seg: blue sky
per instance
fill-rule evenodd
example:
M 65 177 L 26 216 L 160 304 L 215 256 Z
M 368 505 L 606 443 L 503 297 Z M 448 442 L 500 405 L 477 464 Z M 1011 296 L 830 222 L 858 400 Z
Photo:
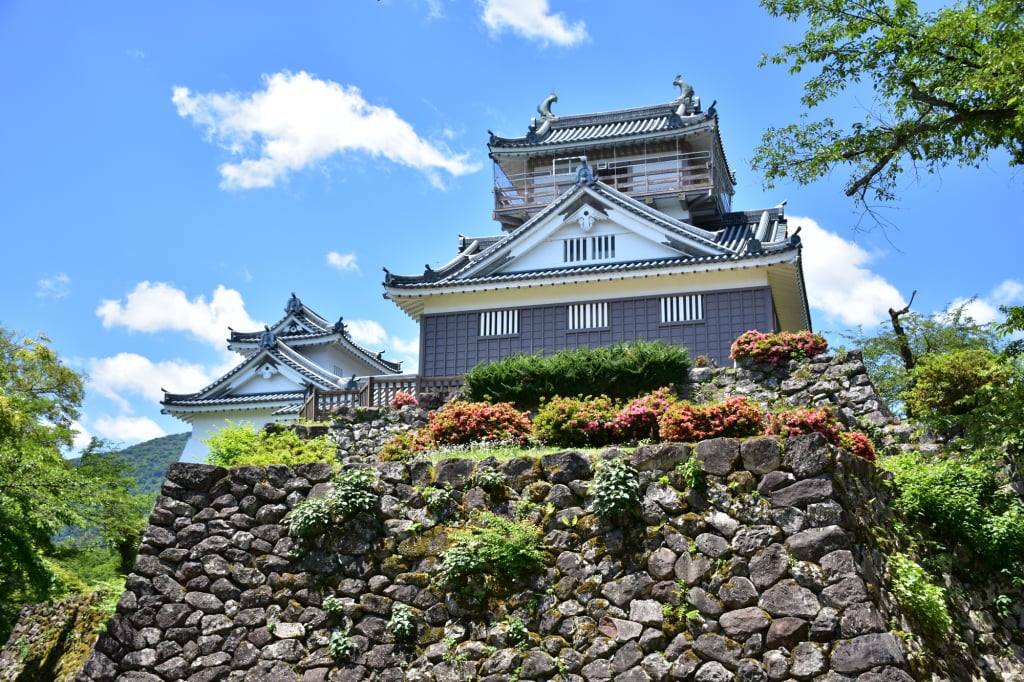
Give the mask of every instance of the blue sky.
M 418 326 L 382 296 L 383 267 L 402 275 L 442 264 L 454 255 L 459 234 L 492 235 L 488 129 L 505 136 L 524 135 L 535 108 L 552 90 L 558 93 L 554 114 L 575 114 L 668 102 L 678 95 L 672 79 L 681 73 L 707 106 L 716 99 L 725 151 L 739 182 L 733 206 L 753 210 L 786 201 L 791 224 L 803 225 L 805 264 L 815 328 L 839 342 L 844 329 L 873 328 L 917 289 L 915 309 L 926 313 L 977 295 L 972 309 L 981 320 L 991 318 L 997 305 L 1024 303 L 1017 216 L 1024 180 L 999 152 L 982 168 L 906 177 L 900 201 L 887 211 L 888 230 L 863 231 L 869 222 L 841 192 L 843 172 L 809 187 L 783 185 L 766 192 L 748 163 L 764 129 L 797 120 L 801 82 L 782 67 L 757 68 L 760 57 L 801 36 L 799 26 L 771 18 L 754 2 L 689 3 L 651 0 L 630 5 L 561 0 L 355 0 L 291 3 L 250 1 L 147 3 L 106 0 L 84 3 L 0 2 L 0 112 L 0 222 L 2 249 L 0 325 L 24 335 L 46 334 L 68 365 L 89 375 L 80 432 L 124 444 L 188 430 L 189 425 L 159 413 L 160 390 L 196 391 L 238 361 L 225 347 L 228 328 L 251 331 L 280 318 L 291 291 L 329 320 L 343 315 L 356 340 L 415 371 Z M 837 116 L 860 115 L 873 104 L 864 86 L 831 108 Z

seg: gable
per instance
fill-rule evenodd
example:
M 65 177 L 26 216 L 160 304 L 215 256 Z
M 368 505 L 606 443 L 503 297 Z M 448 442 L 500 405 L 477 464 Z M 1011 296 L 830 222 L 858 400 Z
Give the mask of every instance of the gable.
M 728 250 L 715 243 L 708 233 L 657 214 L 622 194 L 613 202 L 615 191 L 604 187 L 577 186 L 576 190 L 564 195 L 550 207 L 494 246 L 475 264 L 462 273 L 462 277 L 503 274 L 591 264 L 606 264 L 688 257 L 696 258 L 726 254 Z

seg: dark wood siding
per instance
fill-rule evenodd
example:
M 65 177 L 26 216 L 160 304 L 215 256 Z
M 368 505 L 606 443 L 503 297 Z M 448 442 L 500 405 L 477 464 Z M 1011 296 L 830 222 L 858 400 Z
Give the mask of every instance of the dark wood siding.
M 650 297 L 608 300 L 608 326 L 604 328 L 571 331 L 567 329 L 566 304 L 520 308 L 519 335 L 479 337 L 479 311 L 426 315 L 421 318 L 421 342 L 420 375 L 425 376 L 447 376 L 461 374 L 481 363 L 495 361 L 514 353 L 550 355 L 560 350 L 602 346 L 636 339 L 657 340 L 686 347 L 692 357 L 704 355 L 720 364 L 728 364 L 731 343 L 746 330 L 776 331 L 778 327 L 770 291 L 767 287 L 702 292 L 704 320 L 662 324 L 660 320 L 660 297 Z

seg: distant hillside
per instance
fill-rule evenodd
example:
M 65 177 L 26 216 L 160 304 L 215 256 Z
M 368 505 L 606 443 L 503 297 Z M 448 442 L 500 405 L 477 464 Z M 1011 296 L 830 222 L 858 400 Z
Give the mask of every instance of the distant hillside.
M 125 448 L 118 453 L 127 461 L 135 465 L 135 476 L 138 482 L 136 492 L 141 493 L 151 493 L 159 491 L 168 466 L 179 459 L 191 434 L 186 432 L 157 438 Z M 68 460 L 77 466 L 78 458 Z
M 135 475 L 138 482 L 138 492 L 149 493 L 158 491 L 164 479 L 167 468 L 173 462 L 178 461 L 191 434 L 187 432 L 157 438 L 125 448 L 120 454 L 128 461 L 136 465 Z

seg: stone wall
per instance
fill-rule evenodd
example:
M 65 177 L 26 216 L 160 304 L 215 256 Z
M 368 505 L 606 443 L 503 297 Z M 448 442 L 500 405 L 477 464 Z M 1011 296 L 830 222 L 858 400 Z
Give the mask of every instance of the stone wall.
M 77 679 L 86 681 L 335 680 L 625 680 L 776 681 L 1024 680 L 1021 595 L 1002 586 L 947 583 L 958 631 L 947 638 L 922 637 L 888 592 L 887 555 L 902 548 L 888 503 L 888 485 L 871 464 L 836 450 L 814 435 L 782 443 L 770 438 L 640 447 L 630 457 L 639 470 L 641 504 L 636 517 L 609 524 L 591 513 L 588 495 L 594 462 L 575 451 L 503 462 L 375 463 L 378 446 L 396 431 L 424 424 L 424 409 L 339 414 L 330 428 L 344 467 L 374 467 L 380 497 L 372 513 L 361 514 L 313 546 L 289 536 L 281 520 L 298 502 L 331 490 L 333 472 L 327 465 L 227 469 L 184 464 L 172 465 L 117 612 Z M 684 391 L 698 401 L 745 394 L 771 406 L 832 405 L 844 423 L 881 426 L 896 439 L 908 440 L 877 397 L 857 352 L 790 363 L 783 367 L 695 368 Z M 487 510 L 536 522 L 544 529 L 546 569 L 483 595 L 443 588 L 432 581 L 448 544 L 448 531 L 464 526 L 475 510 Z M 396 639 L 388 629 L 396 604 L 412 609 L 415 640 Z M 705 487 L 691 489 L 677 465 L 696 456 L 708 473 Z M 342 659 L 331 657 L 327 646 L 334 631 L 346 631 L 357 649 Z M 481 466 L 502 472 L 501 490 L 475 487 L 472 474 Z M 328 615 L 323 601 L 330 595 L 342 610 Z
M 48 603 L 26 606 L 22 609 L 19 620 L 9 638 L 7 647 L 0 652 L 0 680 L 7 682 L 72 682 L 83 665 L 111 613 L 102 607 L 106 596 L 101 592 Z
M 781 443 L 773 438 L 704 441 L 692 449 L 684 445 L 638 447 L 631 459 L 640 470 L 641 504 L 638 518 L 610 526 L 588 510 L 587 497 L 593 462 L 577 452 L 480 464 L 465 460 L 380 464 L 378 509 L 355 517 L 323 548 L 304 546 L 280 522 L 286 511 L 308 495 L 324 494 L 331 486 L 329 466 L 219 468 L 202 465 L 172 465 L 125 593 L 80 681 L 249 680 L 611 680 L 913 680 L 901 640 L 889 628 L 891 603 L 883 598 L 884 564 L 871 548 L 865 520 L 885 514 L 885 500 L 871 484 L 874 466 L 830 447 L 815 434 Z M 488 598 L 476 599 L 432 585 L 448 532 L 477 508 L 524 514 L 543 526 L 549 561 L 545 570 Z M 418 629 L 414 643 L 397 642 L 386 626 L 396 604 L 410 606 Z M 471 485 L 476 466 L 494 466 L 507 484 L 498 494 Z M 333 630 L 347 630 L 358 649 L 344 660 L 333 659 L 326 648 Z M 708 475 L 701 489 L 689 488 L 676 465 L 696 456 Z M 511 646 L 508 622 L 515 617 L 530 631 L 526 645 Z M 430 509 L 423 492 L 431 488 L 451 489 L 449 503 Z M 341 600 L 344 613 L 331 617 L 321 607 L 330 594 Z

